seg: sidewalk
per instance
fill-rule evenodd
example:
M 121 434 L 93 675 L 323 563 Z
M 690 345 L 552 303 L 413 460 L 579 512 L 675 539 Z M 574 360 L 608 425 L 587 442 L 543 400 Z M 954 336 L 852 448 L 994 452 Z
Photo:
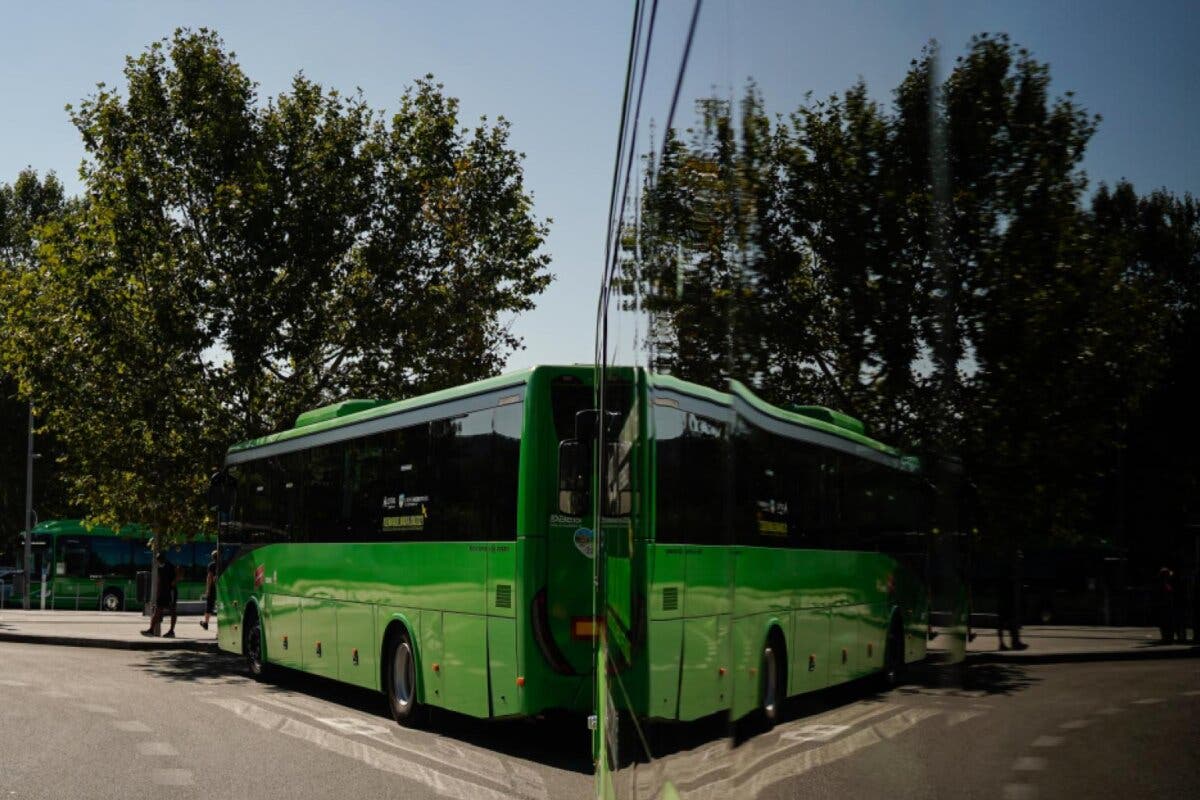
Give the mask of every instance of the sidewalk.
M 1003 663 L 1010 662 L 1033 663 L 1200 657 L 1200 646 L 1192 643 L 1161 645 L 1157 628 L 1137 627 L 1068 626 L 1026 626 L 1021 629 L 1021 639 L 1028 647 L 1023 650 L 999 650 L 995 629 L 975 629 L 976 639 L 967 645 L 966 658 L 969 662 L 984 662 Z M 930 652 L 947 655 L 951 645 L 948 635 L 944 633 L 929 643 Z
M 133 612 L 9 610 L 0 611 L 0 641 L 143 650 L 207 650 L 216 648 L 216 623 L 214 618 L 207 632 L 200 627 L 201 617 L 179 617 L 176 626 L 176 638 L 147 637 L 140 635 L 149 625 L 149 617 Z M 169 616 L 163 623 L 164 633 L 169 627 Z

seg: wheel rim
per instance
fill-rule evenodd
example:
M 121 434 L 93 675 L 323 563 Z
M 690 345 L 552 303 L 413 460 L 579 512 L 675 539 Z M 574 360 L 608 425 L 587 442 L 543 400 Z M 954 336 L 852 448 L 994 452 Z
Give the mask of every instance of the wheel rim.
M 248 634 L 247 653 L 251 669 L 255 674 L 261 671 L 261 629 L 259 624 L 256 620 L 249 630 Z
M 112 611 L 116 611 L 119 606 L 118 598 L 112 594 L 106 594 L 103 599 L 103 606 L 105 610 Z
M 393 661 L 393 693 L 398 707 L 405 710 L 411 705 L 413 697 L 413 688 L 415 684 L 415 667 L 410 647 L 407 641 L 401 641 L 397 647 Z
M 773 649 L 767 646 L 764 650 L 764 674 L 763 707 L 769 717 L 774 715 L 776 705 L 777 683 L 777 666 L 773 654 Z

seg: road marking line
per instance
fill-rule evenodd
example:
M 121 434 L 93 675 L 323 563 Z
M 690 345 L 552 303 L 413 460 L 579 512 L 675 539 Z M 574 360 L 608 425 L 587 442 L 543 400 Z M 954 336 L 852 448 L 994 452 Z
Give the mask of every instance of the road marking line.
M 140 721 L 133 720 L 129 721 L 115 721 L 112 723 L 114 728 L 125 732 L 136 733 L 147 733 L 151 732 L 151 728 Z
M 780 781 L 793 778 L 801 774 L 845 758 L 882 740 L 874 728 L 869 727 L 857 731 L 837 741 L 802 751 L 759 770 L 753 764 L 729 780 L 712 784 L 713 791 L 709 792 L 706 785 L 698 795 L 716 798 L 739 797 L 757 797 L 769 786 Z
M 170 743 L 166 742 L 147 741 L 139 743 L 137 747 L 140 754 L 144 756 L 176 756 L 180 753 Z
M 492 754 L 473 748 L 469 750 L 446 738 L 402 729 L 395 725 L 385 727 L 372 720 L 361 717 L 332 717 L 306 710 L 305 706 L 314 707 L 319 712 L 326 712 L 337 707 L 332 705 L 322 706 L 315 703 L 292 703 L 264 695 L 258 695 L 256 699 L 322 723 L 345 735 L 361 735 L 405 753 L 436 761 L 473 775 L 478 775 L 507 787 L 511 786 L 502 761 Z M 405 731 L 405 739 L 401 740 L 393 734 L 398 731 Z
M 785 731 L 779 735 L 779 739 L 794 743 L 801 743 L 815 741 L 828 741 L 849 729 L 851 725 L 834 725 L 816 723 Z
M 893 738 L 899 734 L 913 727 L 921 721 L 940 714 L 941 710 L 934 708 L 912 708 L 899 713 L 874 725 L 874 730 L 885 738 Z
M 26 682 L 8 679 L 0 679 L 0 685 L 8 686 L 18 688 L 26 687 L 30 685 Z
M 870 718 L 898 709 L 899 705 L 888 703 L 874 703 L 860 702 L 849 706 L 809 718 L 804 721 L 832 725 L 843 724 L 851 727 Z
M 969 711 L 951 712 L 947 720 L 947 727 L 953 727 L 972 718 L 983 715 L 986 712 L 978 710 L 973 710 Z
M 1137 705 L 1147 705 L 1158 704 L 1164 702 L 1164 700 L 1160 698 L 1143 698 L 1136 700 L 1132 701 L 1132 704 Z
M 1064 737 L 1056 736 L 1039 736 L 1032 744 L 1033 747 L 1038 747 L 1042 748 L 1049 747 L 1054 747 L 1059 745 L 1064 741 Z
M 1004 800 L 1034 800 L 1038 794 L 1036 786 L 1026 784 L 1008 784 L 1003 787 L 1002 794 Z
M 151 775 L 152 779 L 155 784 L 168 786 L 189 786 L 194 784 L 193 774 L 191 770 L 183 769 L 155 769 Z
M 729 797 L 756 797 L 773 784 L 794 778 L 803 773 L 848 757 L 861 750 L 893 737 L 926 719 L 941 713 L 939 708 L 910 708 L 871 726 L 860 729 L 834 741 L 800 750 L 764 766 L 765 762 L 780 754 L 781 749 L 775 749 L 739 766 L 735 775 L 706 782 L 687 793 L 689 800 L 704 798 L 719 800 Z M 667 763 L 665 768 L 671 772 L 675 763 Z
M 1014 771 L 1039 771 L 1044 770 L 1047 764 L 1047 759 L 1041 757 L 1025 756 L 1017 759 L 1012 768 Z
M 40 692 L 40 694 L 46 697 L 61 699 L 73 698 L 75 695 L 56 689 L 50 689 Z
M 1191 691 L 1187 691 L 1182 693 L 1183 696 L 1200 696 L 1200 690 L 1195 690 Z
M 89 704 L 85 703 L 78 706 L 82 709 L 92 713 L 103 714 L 116 714 L 116 709 L 106 706 L 94 704 Z
M 266 709 L 248 702 L 232 698 L 213 698 L 202 701 L 215 704 L 254 724 L 309 743 L 321 748 L 361 762 L 371 767 L 422 783 L 440 794 L 460 800 L 508 800 L 514 796 L 480 784 L 447 775 L 425 766 L 401 758 L 366 744 Z
M 1061 729 L 1072 730 L 1081 729 L 1090 725 L 1095 721 L 1084 718 L 1083 720 L 1074 720 L 1062 723 L 1058 727 Z

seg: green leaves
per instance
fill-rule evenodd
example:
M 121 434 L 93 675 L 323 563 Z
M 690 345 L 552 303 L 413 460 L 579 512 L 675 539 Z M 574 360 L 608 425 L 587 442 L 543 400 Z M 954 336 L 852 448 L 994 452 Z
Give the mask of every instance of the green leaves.
M 668 132 L 665 150 L 647 158 L 639 219 L 623 233 L 626 255 L 621 290 L 650 315 L 650 359 L 654 367 L 714 386 L 731 377 L 749 381 L 776 403 L 819 402 L 865 419 L 874 435 L 922 450 L 961 455 L 981 492 L 990 531 L 1011 539 L 1111 535 L 1128 512 L 1113 508 L 1107 496 L 1122 490 L 1122 452 L 1133 442 L 1128 431 L 1147 401 L 1171 407 L 1162 387 L 1176 384 L 1188 346 L 1176 331 L 1194 330 L 1200 253 L 1194 200 L 1157 193 L 1141 199 L 1128 185 L 1100 189 L 1090 203 L 1081 160 L 1099 121 L 1066 95 L 1051 96 L 1049 67 L 1001 36 L 976 36 L 942 82 L 935 81 L 937 53 L 931 46 L 915 61 L 887 107 L 873 101 L 861 81 L 839 95 L 806 103 L 784 118 L 771 118 L 755 85 L 749 85 L 739 108 L 715 97 L 698 100 L 693 128 Z M 1182 489 L 1166 503 L 1181 510 Z
M 84 141 L 85 198 L 44 231 L 37 257 L 24 256 L 11 301 L 0 306 L 13 320 L 0 355 L 72 455 L 65 465 L 78 504 L 106 522 L 147 521 L 168 535 L 196 532 L 205 522 L 200 489 L 230 442 L 289 426 L 301 411 L 347 396 L 399 397 L 494 374 L 520 341 L 500 322 L 528 307 L 550 281 L 542 246 L 546 232 L 523 185 L 521 157 L 509 148 L 507 122 L 460 128 L 457 102 L 427 75 L 406 90 L 390 120 L 357 95 L 344 96 L 298 74 L 287 91 L 265 102 L 215 32 L 181 30 L 126 61 L 123 91 L 102 87 L 69 112 Z

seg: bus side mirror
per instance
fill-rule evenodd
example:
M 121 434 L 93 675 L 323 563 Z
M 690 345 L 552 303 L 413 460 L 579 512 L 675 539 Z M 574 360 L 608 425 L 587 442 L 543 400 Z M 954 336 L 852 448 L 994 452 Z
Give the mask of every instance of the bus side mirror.
M 227 517 L 231 513 L 236 500 L 236 480 L 228 471 L 223 469 L 214 474 L 210 480 L 207 496 L 209 509 L 215 509 L 221 517 Z
M 574 516 L 583 516 L 586 512 L 588 488 L 588 449 L 577 440 L 565 440 L 560 443 L 558 469 L 558 511 L 563 514 Z

